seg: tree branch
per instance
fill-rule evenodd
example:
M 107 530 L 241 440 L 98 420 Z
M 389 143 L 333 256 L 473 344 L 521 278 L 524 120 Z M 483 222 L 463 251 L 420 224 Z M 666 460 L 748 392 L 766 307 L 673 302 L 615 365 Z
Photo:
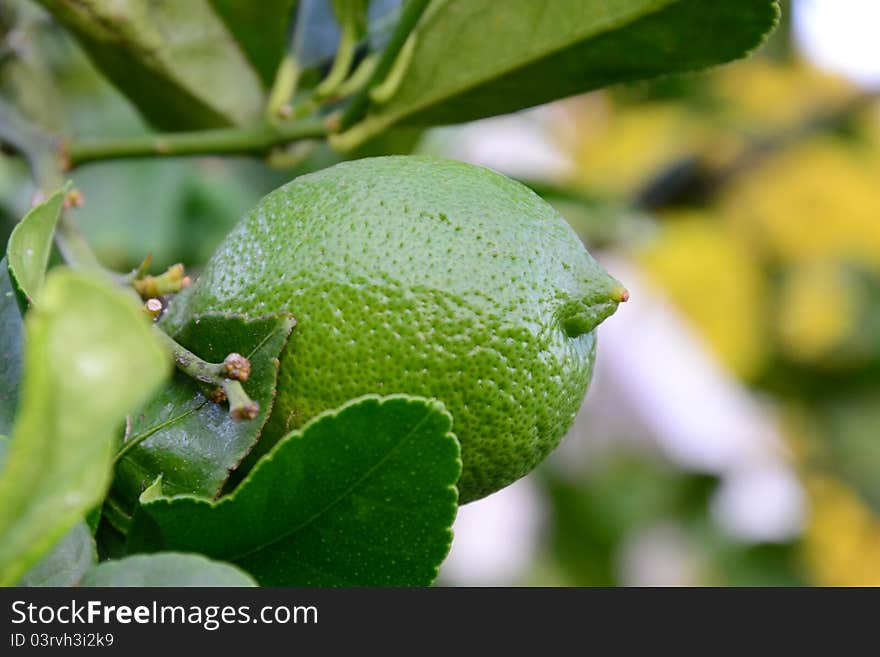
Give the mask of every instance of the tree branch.
M 199 131 L 158 134 L 121 138 L 99 138 L 69 141 L 64 144 L 64 152 L 69 169 L 90 162 L 114 159 L 142 158 L 170 156 L 227 155 L 241 154 L 262 155 L 275 146 L 301 140 L 325 137 L 329 131 L 323 120 L 317 118 L 285 123 L 271 124 L 267 122 L 252 126 Z

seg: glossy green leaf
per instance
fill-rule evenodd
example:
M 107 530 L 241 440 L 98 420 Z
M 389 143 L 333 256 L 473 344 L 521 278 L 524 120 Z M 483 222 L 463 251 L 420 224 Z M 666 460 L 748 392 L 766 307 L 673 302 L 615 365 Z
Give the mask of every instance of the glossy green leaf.
M 0 434 L 7 435 L 11 433 L 18 401 L 21 373 L 23 325 L 19 307 L 13 290 L 4 257 L 0 262 Z
M 780 12 L 776 0 L 739 0 L 735 2 L 711 2 L 704 0 L 555 0 L 540 2 L 531 0 L 434 0 L 418 29 L 418 38 L 412 59 L 396 94 L 383 106 L 376 108 L 342 145 L 349 147 L 397 122 L 425 126 L 466 121 L 517 110 L 616 83 L 704 68 L 738 58 L 757 46 L 774 25 Z
M 209 402 L 193 380 L 179 373 L 133 417 L 127 441 L 137 445 L 125 453 L 118 463 L 113 489 L 114 497 L 121 499 L 126 507 L 133 508 L 141 492 L 161 474 L 165 494 L 194 494 L 212 498 L 219 494 L 230 473 L 254 446 L 273 406 L 278 368 L 278 358 L 295 323 L 291 316 L 275 316 L 249 320 L 233 315 L 200 316 L 175 336 L 177 341 L 209 362 L 220 362 L 231 352 L 241 353 L 251 360 L 252 374 L 243 385 L 249 396 L 260 404 L 260 412 L 254 420 L 244 421 L 231 419 L 227 406 Z
M 0 479 L 0 585 L 15 582 L 75 524 L 103 498 L 109 483 L 117 430 L 128 413 L 142 403 L 166 377 L 170 361 L 137 304 L 122 291 L 99 279 L 62 268 L 51 271 L 33 309 L 25 320 L 25 347 L 21 399 L 4 467 Z
M 79 584 L 86 572 L 92 568 L 97 560 L 94 540 L 85 522 L 79 522 L 61 538 L 51 551 L 31 568 L 18 583 L 19 586 L 40 587 L 49 587 L 74 586 Z
M 262 0 L 258 3 L 251 0 L 210 0 L 212 7 L 221 18 L 257 71 L 266 86 L 271 86 L 279 63 L 285 51 L 289 32 L 295 15 L 297 0 Z
M 439 402 L 404 396 L 379 397 L 371 396 L 352 401 L 334 412 L 325 413 L 278 443 L 232 494 L 213 502 L 189 496 L 161 497 L 153 487 L 142 498 L 144 512 L 154 521 L 153 535 L 142 534 L 166 549 L 199 552 L 241 565 L 263 585 L 284 586 L 393 585 L 427 585 L 433 581 L 451 543 L 451 526 L 457 510 L 457 482 L 461 469 L 458 442 L 450 431 L 452 419 Z
M 30 210 L 12 232 L 7 247 L 7 265 L 9 274 L 21 308 L 25 310 L 31 304 L 43 285 L 55 230 L 62 211 L 66 192 L 66 188 L 55 192 L 47 199 Z
M 188 0 L 180 2 L 153 2 L 149 0 L 39 0 L 78 39 L 98 69 L 129 97 L 145 117 L 158 127 L 169 129 L 193 129 L 246 123 L 260 115 L 263 103 L 263 88 L 257 73 L 208 0 Z
M 248 574 L 231 565 L 211 560 L 199 555 L 172 553 L 160 553 L 149 555 L 136 555 L 113 561 L 106 561 L 89 571 L 80 583 L 85 587 L 253 587 L 257 584 Z

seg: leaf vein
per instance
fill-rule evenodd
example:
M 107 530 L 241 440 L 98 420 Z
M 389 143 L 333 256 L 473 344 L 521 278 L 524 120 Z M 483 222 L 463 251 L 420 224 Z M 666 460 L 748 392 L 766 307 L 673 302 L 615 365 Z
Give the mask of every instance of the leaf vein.
M 423 417 L 384 455 L 355 481 L 335 498 L 297 526 L 281 534 L 275 538 L 242 553 L 232 556 L 226 556 L 229 560 L 237 561 L 267 548 L 297 533 L 314 522 L 347 497 L 367 480 L 390 459 L 390 457 L 413 437 L 432 414 L 431 410 L 427 409 Z

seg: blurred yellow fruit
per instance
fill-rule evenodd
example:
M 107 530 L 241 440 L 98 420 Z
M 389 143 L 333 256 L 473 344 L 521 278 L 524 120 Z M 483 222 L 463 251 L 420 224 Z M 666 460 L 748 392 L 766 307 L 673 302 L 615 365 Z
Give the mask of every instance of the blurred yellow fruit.
M 806 116 L 825 111 L 836 106 L 850 98 L 854 92 L 853 86 L 844 78 L 821 71 L 802 63 L 790 64 L 765 59 L 756 58 L 718 69 L 711 79 L 711 85 L 718 101 L 723 105 L 722 116 L 738 128 L 751 132 L 765 132 L 778 130 L 797 123 Z
M 841 349 L 856 329 L 859 300 L 858 290 L 853 289 L 853 279 L 835 262 L 817 262 L 793 268 L 785 278 L 780 294 L 777 310 L 777 324 L 781 348 L 794 360 L 810 362 L 833 356 L 834 351 Z
M 880 521 L 849 488 L 839 481 L 824 477 L 817 477 L 807 482 L 812 501 L 812 514 L 804 538 L 804 555 L 806 564 L 812 574 L 816 584 L 828 586 L 880 586 Z
M 603 195 L 621 198 L 632 196 L 647 181 L 659 173 L 671 162 L 690 156 L 706 142 L 706 130 L 678 103 L 649 103 L 631 107 L 616 107 L 608 100 L 597 106 L 604 111 L 575 115 L 578 140 L 575 144 L 563 144 L 563 148 L 568 149 L 576 164 L 576 183 L 591 189 L 601 190 Z
M 880 271 L 880 169 L 875 154 L 847 146 L 838 139 L 830 137 L 811 141 L 782 152 L 734 180 L 725 190 L 720 200 L 720 211 L 737 231 L 768 257 L 784 265 L 807 261 L 836 258 L 860 264 L 873 271 Z
M 667 218 L 657 236 L 641 253 L 641 261 L 651 276 L 661 284 L 676 303 L 696 325 L 725 364 L 737 375 L 747 378 L 757 375 L 764 364 L 766 346 L 765 323 L 766 284 L 759 265 L 751 254 L 723 225 L 700 213 L 692 212 Z

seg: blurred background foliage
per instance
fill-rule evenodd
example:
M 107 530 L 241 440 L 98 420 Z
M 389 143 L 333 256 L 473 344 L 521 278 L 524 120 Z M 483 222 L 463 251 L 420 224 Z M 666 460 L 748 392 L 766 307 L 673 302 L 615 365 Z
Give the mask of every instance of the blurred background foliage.
M 641 209 L 642 224 L 637 239 L 611 245 L 634 260 L 687 320 L 731 375 L 771 407 L 777 417 L 789 462 L 801 481 L 805 510 L 800 532 L 784 541 L 748 542 L 720 532 L 709 519 L 712 482 L 656 464 L 617 461 L 578 484 L 547 476 L 554 527 L 553 544 L 565 582 L 619 584 L 628 541 L 663 518 L 673 522 L 679 534 L 679 554 L 689 551 L 692 568 L 681 580 L 701 584 L 767 584 L 880 585 L 880 212 L 880 112 L 875 91 L 807 63 L 792 40 L 788 25 L 754 58 L 699 75 L 614 90 L 567 101 L 556 142 L 576 165 L 564 185 L 592 199 Z
M 586 409 L 561 451 L 524 484 L 462 509 L 454 550 L 440 581 L 453 584 L 533 584 L 880 585 L 880 115 L 875 91 L 808 62 L 792 38 L 790 1 L 784 25 L 755 57 L 699 75 L 676 76 L 569 99 L 544 108 L 524 119 L 562 166 L 527 166 L 522 178 L 558 207 L 593 249 L 640 272 L 722 372 L 769 416 L 780 445 L 773 465 L 793 474 L 795 489 L 757 488 L 744 513 L 756 515 L 780 493 L 794 498 L 784 531 L 736 532 L 724 516 L 730 469 L 689 466 L 660 449 L 650 427 L 624 420 L 646 412 L 638 395 L 618 395 L 600 366 Z M 105 263 L 120 270 L 132 269 L 150 251 L 158 267 L 180 261 L 197 271 L 241 214 L 267 192 L 297 174 L 330 165 L 341 157 L 320 145 L 294 169 L 279 169 L 242 157 L 107 162 L 78 168 L 73 177 L 86 202 L 75 217 Z M 149 129 L 129 103 L 97 73 L 75 43 L 41 10 L 26 0 L 0 2 L 0 91 L 42 125 L 74 135 L 135 135 Z M 470 144 L 491 134 L 491 120 L 470 127 L 395 133 L 353 156 L 415 150 L 481 161 Z M 21 159 L 0 152 L 0 230 L 5 238 L 29 205 L 34 189 Z M 540 160 L 506 145 L 488 158 L 491 165 L 520 174 L 520 160 Z M 696 417 L 704 400 L 691 399 Z

